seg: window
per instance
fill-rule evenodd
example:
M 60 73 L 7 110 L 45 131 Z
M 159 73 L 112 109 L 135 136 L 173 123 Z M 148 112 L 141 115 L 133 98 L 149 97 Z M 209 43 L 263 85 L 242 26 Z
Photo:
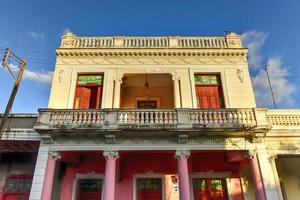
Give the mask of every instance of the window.
M 103 75 L 97 74 L 93 74 L 95 75 L 78 75 L 76 89 L 75 93 L 74 106 L 75 109 L 96 109 L 101 108 L 102 95 L 103 81 Z
M 136 181 L 136 190 L 137 188 L 136 200 L 161 200 L 163 199 L 162 192 L 162 179 L 160 178 L 137 178 Z
M 142 101 L 137 101 L 137 108 L 140 109 L 156 109 L 157 107 L 157 101 L 153 100 L 148 100 L 150 101 L 144 100 L 140 100 Z
M 224 108 L 223 94 L 219 75 L 215 74 L 195 74 L 194 78 L 195 80 L 195 84 L 197 103 L 197 107 L 200 108 Z
M 77 191 L 77 196 L 76 200 L 101 200 L 102 193 L 103 183 L 102 179 L 80 179 L 78 180 Z
M 194 178 L 192 179 L 193 187 L 193 194 L 194 200 L 228 200 L 228 197 L 226 183 L 225 179 L 208 179 L 198 178 Z
M 13 199 L 28 199 L 31 187 L 32 181 L 32 176 L 30 175 L 11 175 L 7 177 L 4 186 L 3 200 Z

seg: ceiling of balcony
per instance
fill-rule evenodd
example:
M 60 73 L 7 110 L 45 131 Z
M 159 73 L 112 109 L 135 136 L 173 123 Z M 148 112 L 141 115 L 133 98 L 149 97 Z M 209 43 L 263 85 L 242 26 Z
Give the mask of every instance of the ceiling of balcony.
M 148 83 L 150 88 L 151 87 L 172 87 L 173 83 L 172 84 L 172 79 L 171 75 L 167 74 L 126 74 L 123 79 L 123 83 L 125 87 L 145 87 L 146 80 Z

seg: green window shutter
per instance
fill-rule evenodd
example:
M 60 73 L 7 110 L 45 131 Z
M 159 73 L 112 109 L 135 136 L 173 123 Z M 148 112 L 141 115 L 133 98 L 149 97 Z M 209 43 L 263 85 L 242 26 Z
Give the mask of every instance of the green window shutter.
M 97 84 L 102 85 L 103 83 L 103 75 L 79 75 L 78 78 L 77 84 L 80 85 L 95 84 Z
M 218 84 L 220 83 L 219 76 L 217 75 L 203 75 L 197 74 L 195 75 L 194 76 L 195 84 L 199 84 L 203 85 L 208 84 Z

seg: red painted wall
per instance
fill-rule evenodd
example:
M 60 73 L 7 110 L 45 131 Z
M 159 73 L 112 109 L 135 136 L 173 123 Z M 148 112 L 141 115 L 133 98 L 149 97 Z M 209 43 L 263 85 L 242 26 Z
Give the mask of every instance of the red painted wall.
M 153 173 L 172 174 L 177 174 L 177 161 L 174 157 L 174 152 L 121 152 L 120 157 L 117 162 L 116 183 L 116 199 L 121 200 L 125 200 L 132 199 L 133 193 L 133 176 L 136 174 L 149 174 Z M 100 152 L 82 152 L 80 156 L 76 155 L 73 153 L 66 154 L 63 159 L 69 162 L 73 160 L 77 161 L 72 163 L 67 168 L 66 173 L 63 180 L 60 200 L 71 200 L 72 195 L 73 183 L 75 179 L 76 173 L 89 173 L 93 172 L 103 174 L 105 170 L 105 160 Z M 207 154 L 199 153 L 193 153 L 189 159 L 189 173 L 202 172 L 208 172 L 212 170 L 215 172 L 232 172 L 234 177 L 239 178 L 239 169 L 240 165 L 239 162 L 227 162 L 225 153 L 220 152 L 218 153 Z

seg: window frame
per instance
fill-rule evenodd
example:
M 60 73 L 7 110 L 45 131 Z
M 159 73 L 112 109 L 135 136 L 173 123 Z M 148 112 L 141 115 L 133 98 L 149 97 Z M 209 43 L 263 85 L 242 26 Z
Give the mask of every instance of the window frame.
M 230 198 L 228 186 L 227 179 L 230 178 L 231 172 L 220 172 L 208 173 L 201 172 L 197 173 L 193 173 L 189 175 L 190 190 L 190 194 L 191 200 L 196 200 L 194 199 L 193 184 L 193 179 L 197 178 L 200 179 L 210 180 L 215 179 L 223 179 L 225 181 L 226 187 L 227 200 L 230 200 Z
M 133 200 L 137 200 L 137 179 L 140 178 L 160 178 L 162 181 L 162 200 L 165 200 L 165 183 L 164 174 L 137 174 L 133 175 Z
M 196 87 L 199 86 L 217 86 L 220 91 L 219 100 L 219 102 L 220 108 L 216 108 L 218 109 L 222 109 L 226 108 L 226 104 L 224 92 L 224 88 L 222 80 L 222 74 L 217 72 L 218 73 L 210 73 L 204 72 L 206 73 L 198 72 L 194 72 L 193 75 L 193 80 L 194 86 L 193 84 L 193 89 L 195 96 L 195 105 L 196 109 L 206 109 L 206 108 L 203 108 L 198 107 L 198 101 Z M 219 83 L 213 84 L 196 84 L 195 80 L 195 76 L 197 75 L 210 76 L 216 76 L 218 81 L 217 82 Z M 213 108 L 207 108 L 207 109 L 215 109 Z
M 103 101 L 103 97 L 104 91 L 103 93 L 104 87 L 104 77 L 105 79 L 104 73 L 77 73 L 75 88 L 73 99 L 73 109 L 83 109 L 81 108 L 75 108 L 76 102 L 76 91 L 78 87 L 97 87 L 97 89 L 98 91 L 100 87 L 102 87 L 101 91 L 101 95 L 97 94 L 96 104 L 96 108 L 86 108 L 89 109 L 102 109 Z M 79 77 L 82 76 L 98 76 L 96 75 L 102 76 L 102 84 L 88 84 L 84 85 L 78 84 Z
M 103 197 L 104 189 L 103 191 L 104 185 L 104 175 L 99 173 L 92 173 L 94 174 L 86 173 L 77 173 L 73 181 L 72 196 L 72 200 L 76 200 L 78 192 L 78 184 L 79 180 L 86 179 L 101 179 L 103 180 L 103 184 L 101 185 L 103 185 L 101 195 L 101 199 L 103 199 Z

